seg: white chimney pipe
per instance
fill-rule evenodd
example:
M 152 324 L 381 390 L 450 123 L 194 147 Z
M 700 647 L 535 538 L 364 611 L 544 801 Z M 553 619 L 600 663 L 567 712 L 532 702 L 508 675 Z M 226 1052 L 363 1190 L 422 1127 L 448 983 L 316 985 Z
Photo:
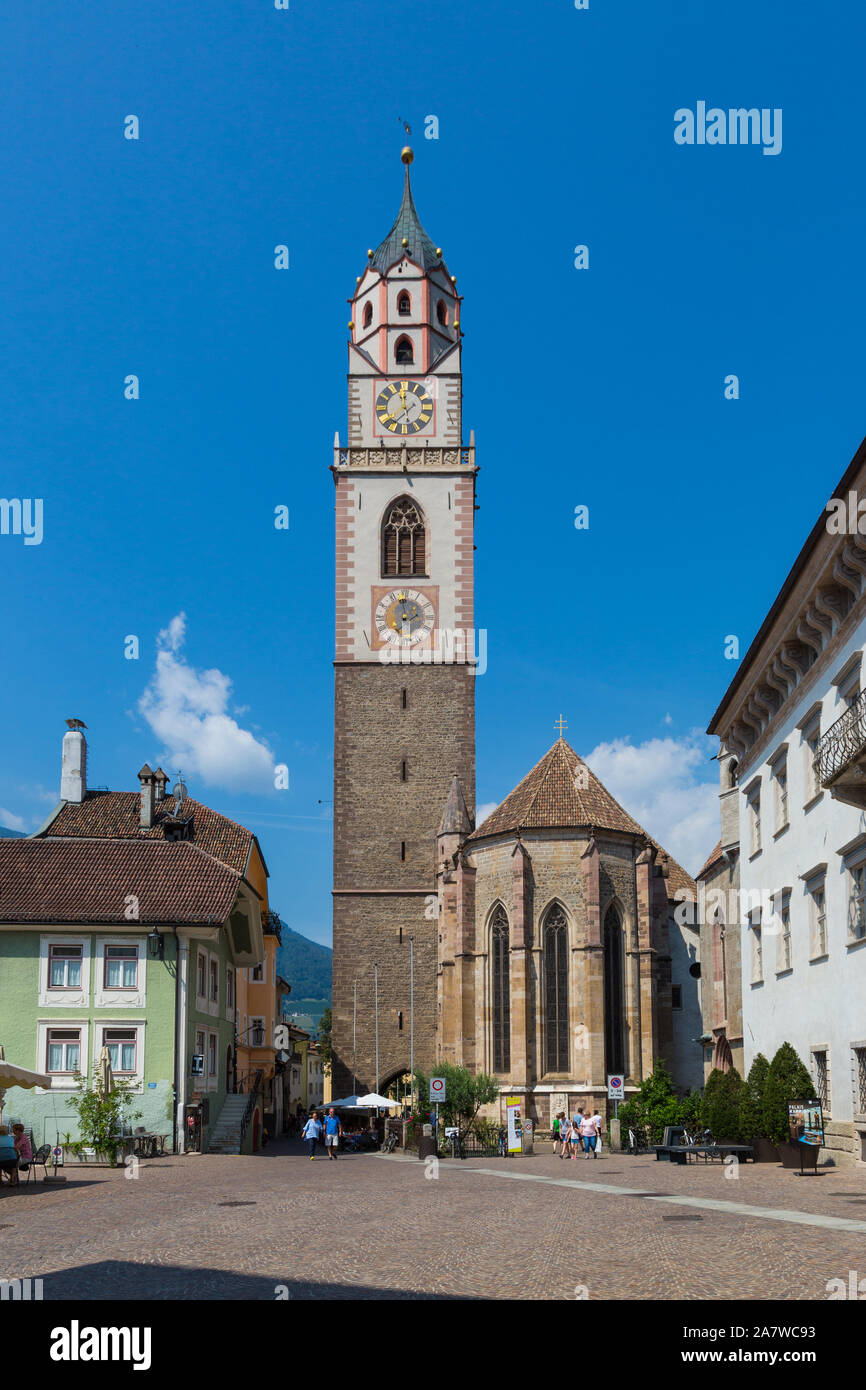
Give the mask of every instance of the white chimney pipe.
M 79 730 L 70 730 L 64 735 L 62 743 L 62 766 L 60 796 L 65 801 L 79 803 L 84 801 L 86 793 L 86 774 L 87 746 L 84 734 Z
M 140 783 L 140 828 L 149 829 L 153 827 L 154 821 L 155 797 L 155 780 L 154 775 L 148 764 L 144 764 L 138 775 Z

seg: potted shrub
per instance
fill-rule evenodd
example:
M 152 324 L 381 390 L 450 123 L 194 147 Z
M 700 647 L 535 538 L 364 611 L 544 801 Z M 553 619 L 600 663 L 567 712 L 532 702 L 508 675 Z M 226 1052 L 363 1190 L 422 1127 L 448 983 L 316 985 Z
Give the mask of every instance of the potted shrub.
M 701 1112 L 706 1116 L 705 1122 L 717 1144 L 735 1144 L 739 1142 L 739 1113 L 744 1084 L 736 1068 L 731 1068 L 726 1072 L 714 1071 L 708 1079 L 709 1103 L 705 1102 Z M 709 1082 L 715 1076 L 719 1077 L 710 1091 Z
M 142 1112 L 133 1110 L 136 1095 L 130 1083 L 116 1080 L 112 1091 L 103 1097 L 97 1086 L 98 1072 L 96 1067 L 93 1086 L 89 1085 L 84 1075 L 78 1078 L 77 1094 L 69 1097 L 69 1104 L 78 1116 L 80 1138 L 69 1146 L 79 1162 L 114 1165 L 129 1141 L 121 1135 L 123 1126 L 141 1118 Z
M 759 1052 L 754 1059 L 740 1098 L 739 1127 L 742 1142 L 753 1145 L 755 1162 L 779 1162 L 779 1155 L 776 1146 L 763 1133 L 763 1105 L 765 1084 L 770 1064 L 764 1055 Z
M 788 1103 L 812 1098 L 815 1086 L 810 1074 L 791 1045 L 785 1041 L 781 1046 L 770 1063 L 764 1087 L 763 1106 L 763 1135 L 777 1147 L 783 1166 L 789 1168 L 799 1167 L 803 1158 L 813 1158 L 817 1163 L 817 1148 L 813 1154 L 802 1154 L 803 1146 L 790 1140 Z

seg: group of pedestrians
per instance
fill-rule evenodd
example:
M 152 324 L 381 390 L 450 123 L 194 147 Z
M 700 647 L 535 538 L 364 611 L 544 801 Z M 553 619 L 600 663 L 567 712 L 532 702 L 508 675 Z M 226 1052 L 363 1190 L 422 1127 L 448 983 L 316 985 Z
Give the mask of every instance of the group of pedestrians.
M 563 1159 L 568 1153 L 574 1161 L 582 1144 L 585 1159 L 596 1158 L 601 1146 L 601 1116 L 597 1111 L 592 1114 L 580 1107 L 570 1121 L 563 1110 L 556 1115 L 553 1124 L 553 1153 Z
M 310 1160 L 314 1160 L 318 1143 L 323 1136 L 328 1160 L 336 1160 L 338 1154 L 339 1140 L 342 1135 L 342 1128 L 340 1120 L 332 1106 L 328 1111 L 324 1121 L 320 1120 L 317 1111 L 313 1110 L 302 1131 L 302 1136 L 307 1143 Z

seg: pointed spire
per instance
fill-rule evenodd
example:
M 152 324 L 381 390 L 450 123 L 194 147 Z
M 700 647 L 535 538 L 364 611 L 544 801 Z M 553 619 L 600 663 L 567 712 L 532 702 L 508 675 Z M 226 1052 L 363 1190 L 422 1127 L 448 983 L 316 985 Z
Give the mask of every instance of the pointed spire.
M 371 265 L 384 274 L 405 255 L 425 271 L 443 262 L 441 254 L 421 225 L 412 194 L 409 167 L 414 158 L 412 148 L 405 146 L 400 157 L 405 165 L 405 175 L 403 197 L 398 215 L 388 235 L 369 258 Z
M 463 795 L 459 779 L 455 773 L 452 780 L 439 828 L 438 835 L 453 834 L 466 835 L 471 831 L 472 825 Z

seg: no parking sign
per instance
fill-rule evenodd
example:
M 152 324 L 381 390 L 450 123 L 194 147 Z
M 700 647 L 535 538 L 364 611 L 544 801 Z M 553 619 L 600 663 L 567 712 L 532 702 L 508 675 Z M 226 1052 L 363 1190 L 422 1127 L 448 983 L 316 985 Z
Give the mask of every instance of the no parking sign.
M 608 1075 L 608 1100 L 622 1100 L 624 1095 L 624 1075 Z
M 430 1077 L 429 1098 L 431 1103 L 442 1102 L 446 1099 L 446 1080 L 442 1077 Z

